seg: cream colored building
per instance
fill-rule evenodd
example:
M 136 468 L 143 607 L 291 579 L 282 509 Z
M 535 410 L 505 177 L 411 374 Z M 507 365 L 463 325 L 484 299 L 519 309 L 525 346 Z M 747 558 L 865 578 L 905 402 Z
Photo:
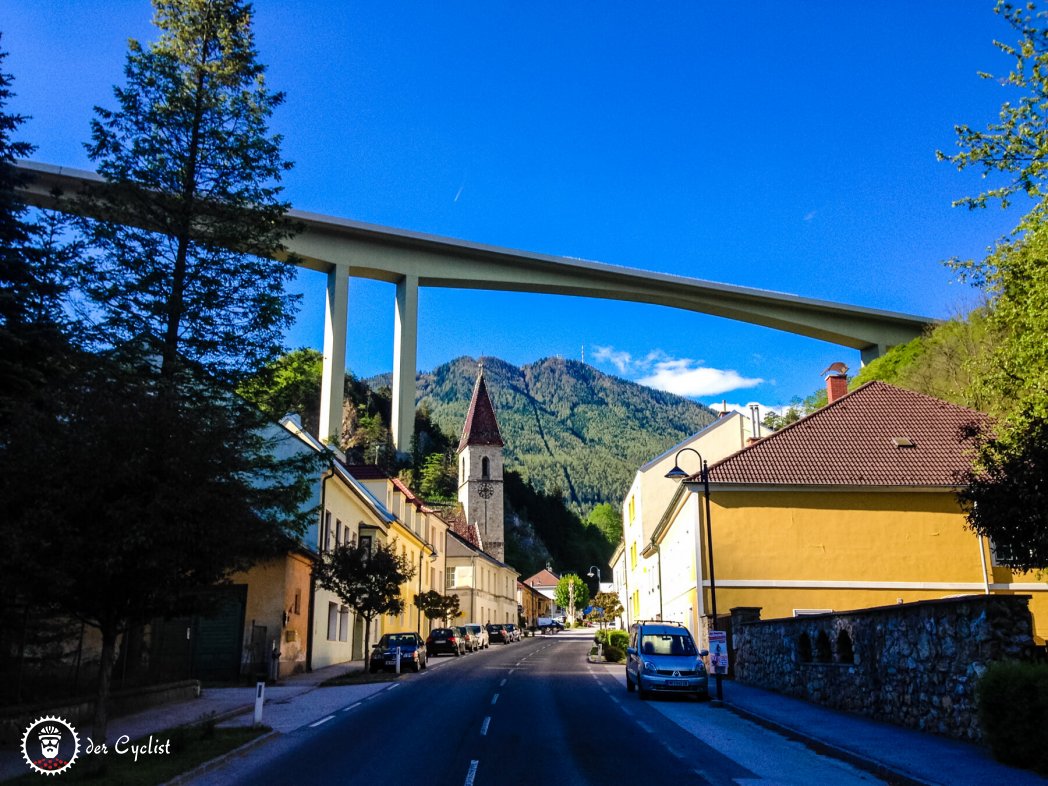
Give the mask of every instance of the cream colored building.
M 667 586 L 666 579 L 683 577 L 684 563 L 693 558 L 694 545 L 682 531 L 674 532 L 669 542 L 652 545 L 652 536 L 680 483 L 665 477 L 679 459 L 681 468 L 690 474 L 701 469 L 698 453 L 711 464 L 745 447 L 748 442 L 762 434 L 757 412 L 752 410 L 748 417 L 734 411 L 723 414 L 708 426 L 650 461 L 639 469 L 623 503 L 623 542 L 610 559 L 614 585 L 624 609 L 627 623 L 640 619 L 673 619 L 682 621 L 688 616 L 691 603 L 687 596 L 687 589 L 677 581 Z M 669 557 L 661 563 L 663 574 L 660 578 L 660 561 L 653 558 L 661 548 Z

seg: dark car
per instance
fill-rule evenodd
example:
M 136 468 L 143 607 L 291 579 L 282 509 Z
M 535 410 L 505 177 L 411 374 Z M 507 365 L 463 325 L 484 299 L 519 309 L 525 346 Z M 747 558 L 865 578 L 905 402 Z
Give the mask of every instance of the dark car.
M 504 625 L 498 624 L 492 624 L 490 623 L 486 625 L 486 629 L 489 635 L 489 639 L 492 643 L 496 642 L 500 642 L 507 645 L 511 640 L 511 635 Z
M 457 656 L 465 654 L 467 645 L 466 640 L 455 628 L 436 628 L 431 631 L 425 642 L 427 655 L 434 657 L 442 653 L 453 654 Z
M 421 669 L 425 669 L 427 656 L 423 640 L 418 634 L 412 632 L 384 634 L 374 646 L 369 659 L 369 672 L 375 673 L 382 669 L 395 669 L 397 665 L 397 652 L 399 648 L 401 670 L 410 669 L 417 672 Z

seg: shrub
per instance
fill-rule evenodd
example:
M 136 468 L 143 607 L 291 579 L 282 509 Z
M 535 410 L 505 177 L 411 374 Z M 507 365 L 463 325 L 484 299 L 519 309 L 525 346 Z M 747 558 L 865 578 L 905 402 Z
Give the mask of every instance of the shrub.
M 607 636 L 607 643 L 612 646 L 623 651 L 628 647 L 629 637 L 628 632 L 620 630 L 614 629 L 606 632 Z
M 623 649 L 610 644 L 603 647 L 603 654 L 606 661 L 616 663 L 625 661 L 625 653 Z
M 1048 664 L 1035 663 L 1002 662 L 991 665 L 978 684 L 977 695 L 979 718 L 987 741 L 995 757 L 1001 762 L 1035 770 L 1042 774 L 1048 774 Z

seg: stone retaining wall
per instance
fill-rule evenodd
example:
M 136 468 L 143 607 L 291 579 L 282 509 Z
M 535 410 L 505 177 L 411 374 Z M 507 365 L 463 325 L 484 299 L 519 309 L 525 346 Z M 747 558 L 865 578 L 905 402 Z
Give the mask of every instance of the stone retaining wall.
M 1032 658 L 1034 646 L 1028 596 L 976 595 L 852 611 L 760 621 L 760 608 L 734 608 L 732 612 L 735 677 L 742 682 L 890 722 L 973 741 L 982 740 L 975 707 L 975 686 L 991 661 Z

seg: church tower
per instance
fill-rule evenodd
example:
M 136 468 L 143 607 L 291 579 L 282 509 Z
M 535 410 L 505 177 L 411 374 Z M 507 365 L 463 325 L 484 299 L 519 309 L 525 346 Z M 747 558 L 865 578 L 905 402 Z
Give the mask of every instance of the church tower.
M 463 507 L 467 524 L 478 528 L 483 550 L 500 561 L 504 561 L 504 536 L 503 443 L 493 408 L 485 384 L 483 368 L 481 364 L 470 402 L 458 450 L 458 498 Z

